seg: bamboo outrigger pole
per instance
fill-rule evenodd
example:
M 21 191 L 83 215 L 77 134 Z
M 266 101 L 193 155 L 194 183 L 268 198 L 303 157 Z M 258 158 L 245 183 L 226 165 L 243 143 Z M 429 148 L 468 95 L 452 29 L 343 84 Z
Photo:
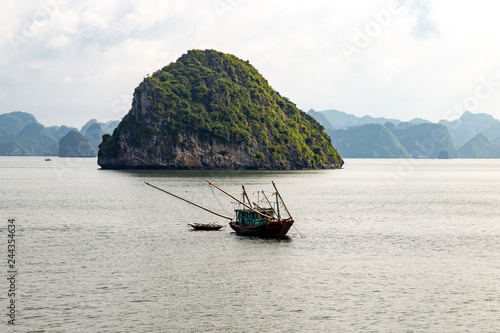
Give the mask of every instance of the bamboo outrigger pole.
M 272 216 L 269 216 L 269 215 L 262 212 L 260 212 L 236 198 L 235 197 L 224 190 L 211 182 L 207 180 L 206 180 L 209 184 L 216 188 L 227 195 L 241 204 L 254 212 L 268 218 L 271 218 L 272 220 Z
M 184 201 L 193 205 L 204 210 L 220 217 L 225 218 L 230 220 L 234 219 L 232 217 L 228 217 L 221 214 L 215 212 L 209 209 L 195 203 L 183 198 L 169 192 L 156 186 L 151 184 L 147 182 L 144 183 L 152 187 L 170 195 L 174 197 Z

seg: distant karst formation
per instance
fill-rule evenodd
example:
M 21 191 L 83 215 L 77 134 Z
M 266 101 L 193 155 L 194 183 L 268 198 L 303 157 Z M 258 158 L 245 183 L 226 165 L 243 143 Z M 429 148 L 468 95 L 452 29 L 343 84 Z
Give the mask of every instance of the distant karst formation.
M 72 157 L 95 157 L 97 153 L 97 147 L 101 142 L 103 134 L 110 133 L 117 127 L 119 121 L 111 121 L 104 123 L 100 123 L 93 119 L 88 122 L 81 130 L 63 125 L 46 127 L 38 122 L 32 114 L 18 111 L 8 113 L 0 114 L 0 156 L 49 156 Z
M 340 168 L 343 162 L 324 129 L 315 119 L 298 109 L 294 104 L 274 90 L 252 65 L 232 55 L 210 50 L 192 50 L 182 56 L 175 62 L 145 78 L 135 90 L 132 107 L 112 135 L 104 135 L 98 155 L 98 164 L 105 169 L 281 169 Z
M 89 140 L 82 135 L 78 130 L 72 130 L 59 140 L 59 152 L 58 156 L 63 157 L 96 157 L 96 149 L 92 145 Z
M 426 120 L 417 118 L 405 123 L 397 119 L 375 118 L 368 116 L 359 117 L 336 110 L 317 111 L 309 109 L 308 113 L 320 122 L 326 129 L 339 153 L 346 158 L 436 158 L 440 159 L 457 158 L 500 158 L 500 121 L 487 114 L 481 113 L 475 114 L 465 111 L 460 118 L 453 121 L 441 120 L 437 124 Z

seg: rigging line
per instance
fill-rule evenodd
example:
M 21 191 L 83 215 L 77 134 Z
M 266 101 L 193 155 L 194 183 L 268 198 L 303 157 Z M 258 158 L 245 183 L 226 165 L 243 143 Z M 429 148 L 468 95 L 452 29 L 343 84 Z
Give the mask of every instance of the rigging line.
M 267 202 L 269 205 L 269 206 L 273 211 L 273 216 L 275 213 L 275 208 L 273 208 L 273 206 L 266 195 L 262 189 L 262 193 L 264 197 L 267 201 Z
M 305 236 L 301 234 L 295 225 L 296 224 L 291 225 L 294 227 L 296 231 L 301 237 L 302 238 L 307 238 Z
M 223 207 L 216 195 L 214 190 L 212 186 L 208 186 L 210 187 L 213 194 L 216 200 L 219 204 L 222 209 L 225 213 L 232 214 L 224 207 Z
M 206 180 L 208 183 L 214 187 L 219 190 L 233 199 L 237 201 L 244 206 L 254 212 L 260 215 L 265 217 L 272 218 L 272 216 L 268 215 L 261 211 L 261 213 L 250 206 L 239 200 L 229 193 L 208 180 Z

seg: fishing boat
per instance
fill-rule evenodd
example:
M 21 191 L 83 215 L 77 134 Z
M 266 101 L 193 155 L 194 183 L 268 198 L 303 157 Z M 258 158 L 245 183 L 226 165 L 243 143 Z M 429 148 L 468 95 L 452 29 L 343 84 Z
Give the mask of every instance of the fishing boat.
M 206 211 L 223 218 L 230 220 L 229 225 L 238 235 L 266 237 L 276 237 L 285 236 L 293 225 L 294 221 L 289 212 L 274 182 L 272 184 L 275 190 L 273 201 L 275 201 L 273 205 L 267 195 L 262 191 L 263 198 L 268 206 L 266 206 L 252 202 L 249 197 L 243 185 L 242 201 L 208 180 L 207 181 L 210 185 L 235 200 L 238 205 L 234 210 L 235 216 L 231 217 L 218 213 L 186 199 L 178 196 L 147 182 L 146 184 L 161 191 L 193 205 Z M 205 224 L 195 223 L 189 223 L 194 228 L 202 228 Z M 283 216 L 283 209 L 287 215 Z M 283 207 L 282 211 L 279 207 Z
M 295 221 L 292 218 L 282 219 L 278 217 L 272 217 L 266 216 L 268 211 L 262 211 L 258 212 L 248 209 L 242 209 L 240 210 L 235 210 L 237 219 L 229 223 L 230 227 L 238 234 L 242 235 L 251 236 L 276 237 L 285 236 Z
M 206 181 L 211 185 L 229 196 L 244 207 L 235 209 L 235 218 L 229 224 L 232 229 L 239 235 L 269 237 L 274 237 L 285 236 L 294 223 L 294 221 L 289 212 L 280 195 L 274 182 L 272 184 L 275 190 L 275 203 L 274 207 L 263 191 L 261 191 L 269 207 L 264 208 L 252 202 L 248 196 L 244 186 L 242 186 L 243 192 L 241 201 L 211 182 Z M 289 217 L 282 218 L 280 211 L 280 203 L 287 213 Z
M 218 230 L 222 228 L 224 226 L 219 224 L 211 223 L 206 224 L 200 223 L 189 223 L 188 225 L 192 227 L 193 229 L 198 230 Z

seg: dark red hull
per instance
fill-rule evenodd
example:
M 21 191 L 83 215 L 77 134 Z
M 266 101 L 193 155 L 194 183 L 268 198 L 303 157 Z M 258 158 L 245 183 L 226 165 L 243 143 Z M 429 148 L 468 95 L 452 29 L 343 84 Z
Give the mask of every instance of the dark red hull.
M 276 237 L 285 236 L 293 224 L 294 222 L 292 218 L 284 220 L 271 222 L 258 226 L 243 226 L 230 221 L 229 226 L 239 235 L 251 236 L 268 237 Z

